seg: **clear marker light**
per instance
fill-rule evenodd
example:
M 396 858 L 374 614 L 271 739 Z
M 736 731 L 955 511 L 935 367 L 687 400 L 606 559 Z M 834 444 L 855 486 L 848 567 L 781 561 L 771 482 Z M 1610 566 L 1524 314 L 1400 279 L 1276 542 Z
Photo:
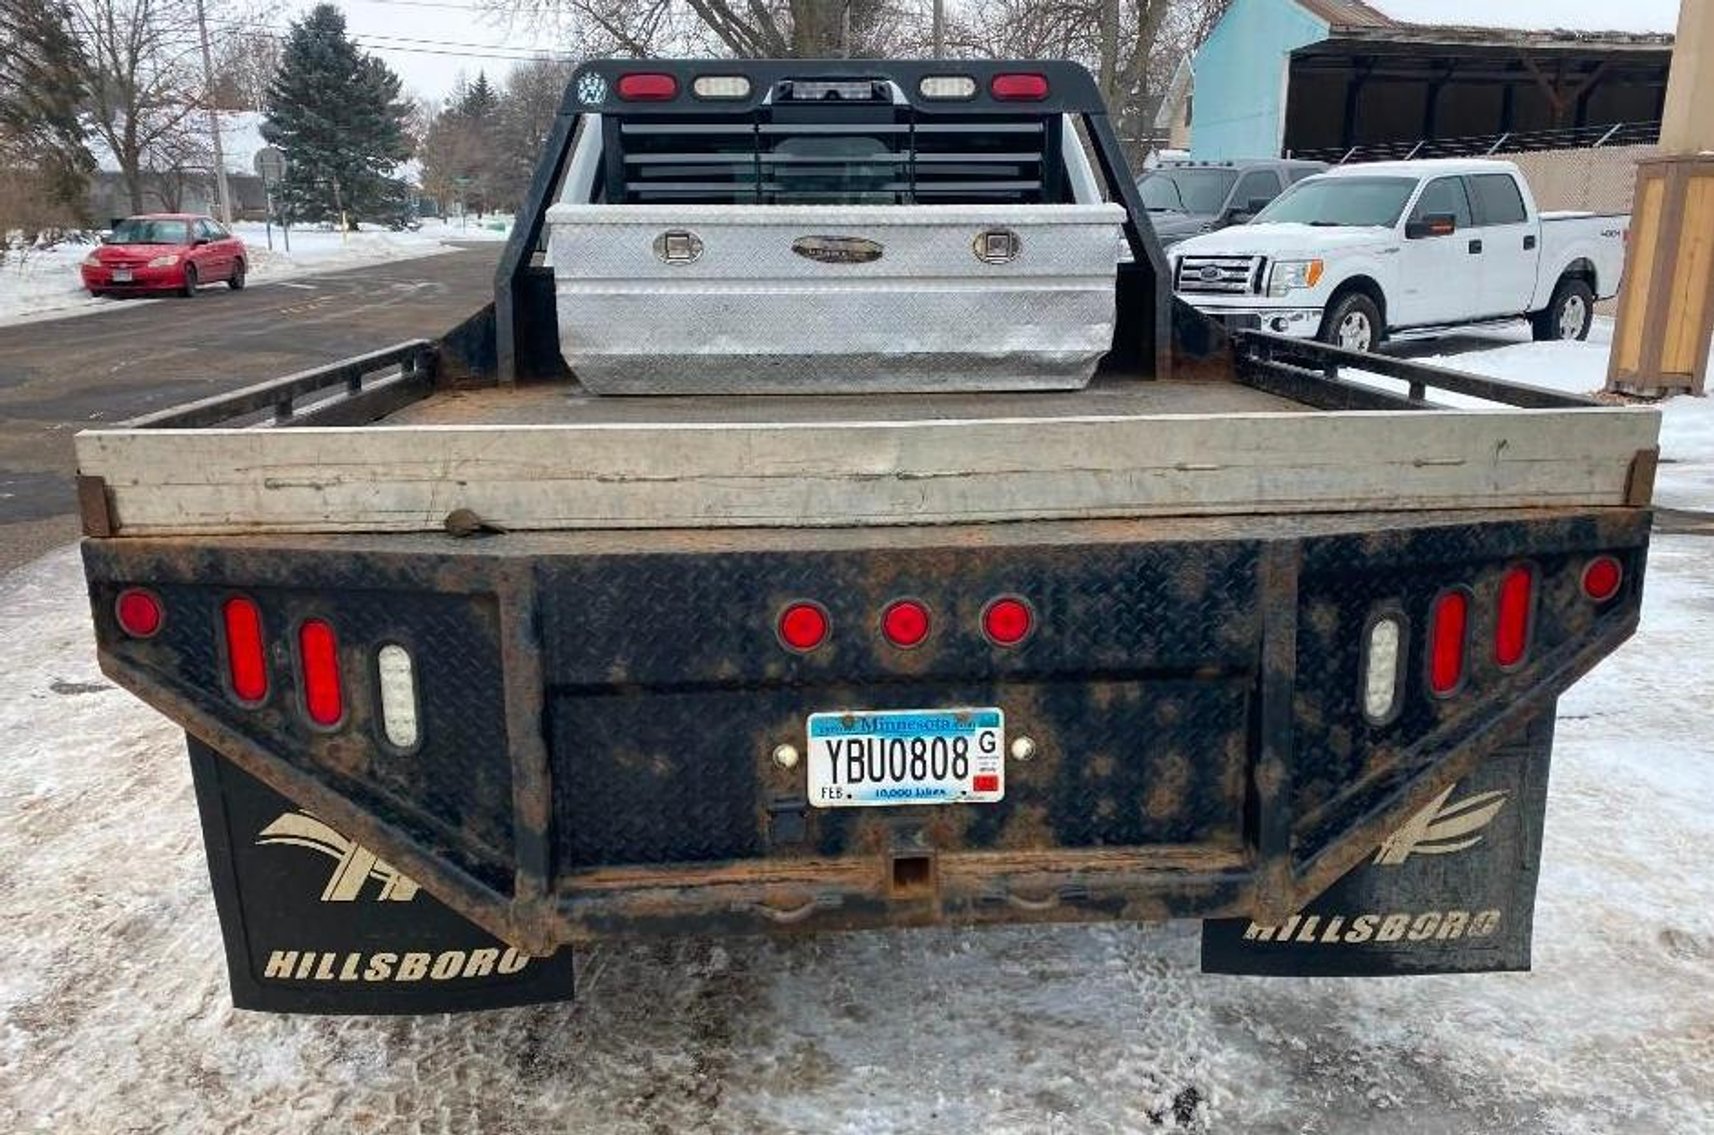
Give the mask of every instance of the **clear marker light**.
M 748 97 L 751 91 L 750 79 L 740 75 L 700 75 L 693 80 L 692 91 L 696 97 L 706 99 L 742 99 Z
M 930 75 L 919 80 L 918 90 L 921 97 L 929 99 L 968 99 L 976 96 L 977 84 L 973 77 L 965 75 Z
M 383 732 L 388 743 L 399 749 L 415 748 L 420 735 L 413 661 L 408 651 L 398 644 L 387 644 L 377 652 L 377 665 Z
M 1397 698 L 1403 636 L 1400 621 L 1393 617 L 1384 617 L 1371 624 L 1365 649 L 1364 683 L 1363 694 L 1365 715 L 1372 723 L 1383 723 L 1391 717 Z

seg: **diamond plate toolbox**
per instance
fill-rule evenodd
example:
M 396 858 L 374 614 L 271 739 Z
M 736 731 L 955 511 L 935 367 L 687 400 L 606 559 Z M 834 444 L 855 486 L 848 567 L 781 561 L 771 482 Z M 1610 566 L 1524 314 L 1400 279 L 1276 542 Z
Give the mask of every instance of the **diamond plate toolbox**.
M 561 202 L 548 211 L 562 354 L 585 387 L 602 394 L 859 393 L 1081 388 L 1112 343 L 1115 317 L 1114 285 L 1124 211 L 1112 204 L 979 206 L 585 205 Z

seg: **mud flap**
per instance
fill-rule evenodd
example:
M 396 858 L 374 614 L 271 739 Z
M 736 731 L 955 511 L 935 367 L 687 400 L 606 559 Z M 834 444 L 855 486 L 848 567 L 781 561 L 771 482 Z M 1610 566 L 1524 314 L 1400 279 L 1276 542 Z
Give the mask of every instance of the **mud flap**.
M 427 894 L 411 879 L 322 823 L 194 738 L 186 738 L 235 1007 L 265 1011 L 337 1014 L 437 1013 L 506 1007 L 570 999 L 573 992 L 572 951 L 567 947 L 548 959 L 531 958 L 484 932 Z
M 1554 720 L 1551 710 L 1533 722 L 1515 742 L 1497 752 L 1393 833 L 1376 851 L 1305 908 L 1276 927 L 1263 927 L 1244 919 L 1205 921 L 1202 931 L 1203 972 L 1279 976 L 1384 976 L 1528 970 Z

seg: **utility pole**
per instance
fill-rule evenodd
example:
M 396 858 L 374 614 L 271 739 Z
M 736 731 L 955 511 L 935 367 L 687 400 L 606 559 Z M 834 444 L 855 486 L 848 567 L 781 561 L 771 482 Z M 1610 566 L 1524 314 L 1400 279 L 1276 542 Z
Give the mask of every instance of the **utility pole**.
M 1705 392 L 1709 367 L 1709 342 L 1714 330 L 1714 5 L 1703 0 L 1686 0 L 1681 4 L 1661 128 L 1660 155 L 1639 161 L 1622 289 L 1606 381 L 1608 390 L 1647 396 Z
M 229 225 L 233 219 L 228 185 L 224 162 L 220 126 L 217 113 L 213 105 L 214 83 L 213 65 L 205 11 L 205 0 L 195 0 L 205 81 L 204 99 L 212 145 L 219 207 L 218 214 L 223 224 Z
M 932 11 L 932 56 L 937 59 L 945 59 L 945 21 L 944 0 L 933 0 Z

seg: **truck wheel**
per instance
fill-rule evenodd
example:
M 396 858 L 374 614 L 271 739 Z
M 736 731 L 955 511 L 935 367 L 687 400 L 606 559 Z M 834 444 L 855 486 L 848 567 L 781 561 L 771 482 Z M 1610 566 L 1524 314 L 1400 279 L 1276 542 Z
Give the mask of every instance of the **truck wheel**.
M 198 285 L 197 272 L 194 265 L 185 265 L 181 294 L 186 298 L 195 298 Z
M 1547 308 L 1532 315 L 1533 338 L 1538 341 L 1568 340 L 1579 341 L 1587 339 L 1592 324 L 1595 295 L 1585 280 L 1572 278 L 1559 283 Z
M 1373 300 L 1361 292 L 1353 292 L 1345 295 L 1325 314 L 1317 338 L 1323 342 L 1357 351 L 1369 351 L 1379 346 L 1384 337 L 1379 310 Z

